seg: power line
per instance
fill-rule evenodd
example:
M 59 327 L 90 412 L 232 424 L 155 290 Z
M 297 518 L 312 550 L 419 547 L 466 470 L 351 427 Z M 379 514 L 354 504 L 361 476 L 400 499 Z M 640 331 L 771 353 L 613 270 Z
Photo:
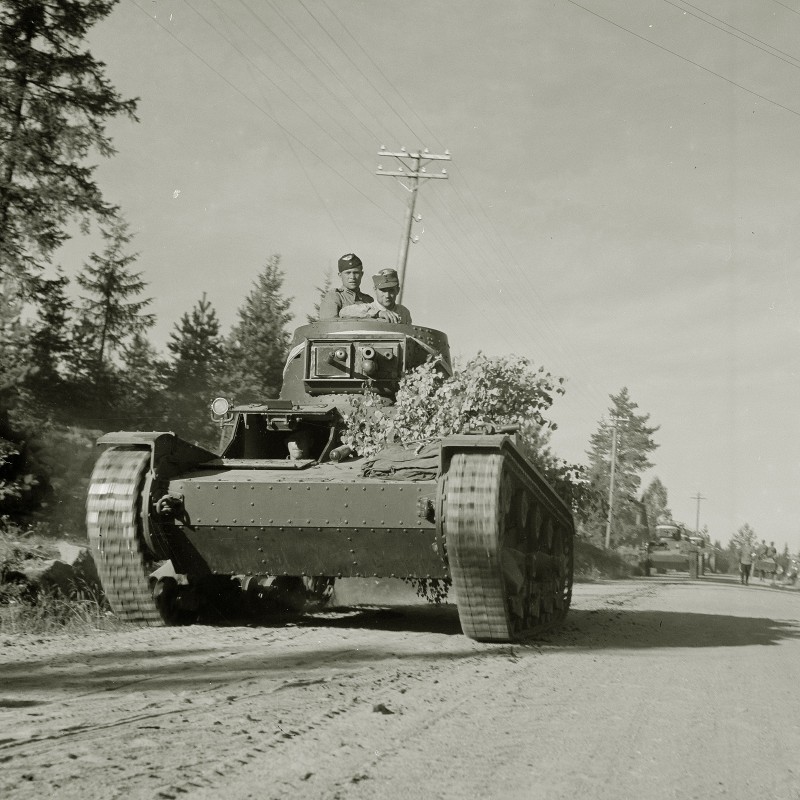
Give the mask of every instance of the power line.
M 316 154 L 314 150 L 293 133 L 277 119 L 238 87 L 191 47 L 183 41 L 147 11 L 138 4 L 137 0 L 132 0 L 133 4 L 150 19 L 154 22 L 175 41 L 205 65 L 213 73 L 257 110 L 273 122 L 283 132 L 327 167 L 345 183 L 354 189 L 372 205 L 388 218 L 392 218 L 392 214 L 379 205 L 332 165 Z
M 780 60 L 796 68 L 800 68 L 799 64 L 795 63 L 798 59 L 786 52 L 776 48 L 727 22 L 684 0 L 681 5 L 670 0 L 661 0 L 665 3 L 712 27 Z M 721 27 L 699 15 L 704 15 L 726 27 Z M 685 6 L 695 9 L 700 14 L 694 14 L 686 10 Z
M 771 99 L 770 98 L 744 86 L 711 69 L 645 37 L 618 23 L 592 10 L 573 0 L 566 1 L 617 28 L 631 35 L 704 71 L 770 104 L 780 108 L 800 118 L 800 111 L 791 108 Z

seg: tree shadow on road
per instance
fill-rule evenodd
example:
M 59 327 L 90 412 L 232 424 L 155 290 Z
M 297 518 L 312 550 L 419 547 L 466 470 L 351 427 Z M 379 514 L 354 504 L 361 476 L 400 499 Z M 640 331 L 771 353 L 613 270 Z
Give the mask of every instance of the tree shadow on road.
M 391 660 L 421 664 L 487 657 L 512 658 L 538 654 L 654 648 L 733 647 L 769 646 L 800 638 L 800 624 L 792 621 L 707 614 L 605 608 L 598 610 L 572 609 L 564 623 L 522 644 L 486 645 L 470 641 L 462 635 L 455 605 L 339 609 L 334 612 L 292 618 L 299 636 L 273 650 L 272 644 L 279 625 L 242 626 L 242 640 L 229 627 L 225 641 L 216 641 L 210 629 L 208 647 L 203 646 L 203 626 L 193 626 L 191 644 L 177 648 L 133 646 L 105 652 L 75 648 L 70 652 L 30 658 L 2 665 L 2 692 L 7 695 L 57 689 L 60 697 L 79 697 L 105 691 L 130 692 L 157 689 L 201 689 L 267 677 L 291 687 L 299 674 L 312 683 L 327 680 L 331 674 L 359 674 L 361 670 Z M 326 629 L 336 631 L 338 637 L 320 642 L 314 632 Z M 364 637 L 364 630 L 398 635 Z
M 612 609 L 588 610 L 572 609 L 561 631 L 548 635 L 548 644 L 572 648 L 597 650 L 614 649 L 720 647 L 734 647 L 776 645 L 785 640 L 800 639 L 800 625 L 796 621 L 697 613 Z

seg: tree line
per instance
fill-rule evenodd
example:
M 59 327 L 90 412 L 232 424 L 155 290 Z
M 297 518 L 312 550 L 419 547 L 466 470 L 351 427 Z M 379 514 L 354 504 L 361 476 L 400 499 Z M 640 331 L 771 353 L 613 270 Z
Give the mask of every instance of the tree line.
M 108 430 L 169 430 L 215 450 L 219 431 L 210 418 L 209 402 L 216 393 L 234 397 L 240 402 L 252 402 L 279 395 L 283 363 L 290 339 L 291 299 L 282 295 L 283 277 L 279 254 L 270 255 L 242 302 L 230 331 L 223 332 L 213 303 L 204 293 L 171 329 L 164 354 L 147 337 L 156 321 L 141 274 L 132 270 L 133 258 L 123 249 L 130 239 L 126 226 L 117 219 L 107 232 L 105 250 L 92 256 L 75 278 L 78 300 L 71 300 L 67 276 L 39 280 L 27 303 L 2 301 L 0 310 L 0 513 L 27 513 L 38 507 L 73 464 L 67 463 L 51 463 L 66 437 L 87 441 Z

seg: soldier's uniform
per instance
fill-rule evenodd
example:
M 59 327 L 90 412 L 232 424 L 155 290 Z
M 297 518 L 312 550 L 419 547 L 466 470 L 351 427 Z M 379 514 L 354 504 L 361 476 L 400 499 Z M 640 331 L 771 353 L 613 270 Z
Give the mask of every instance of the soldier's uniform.
M 373 297 L 360 291 L 356 292 L 340 287 L 327 292 L 321 301 L 319 319 L 333 319 L 338 317 L 340 312 L 343 307 L 352 305 L 356 303 L 365 303 L 370 304 L 374 302 Z
M 399 317 L 399 323 L 408 325 L 412 324 L 411 314 L 406 307 L 395 302 L 391 307 L 385 307 L 378 301 L 373 301 L 369 303 L 358 301 L 341 309 L 339 316 L 349 318 L 378 318 L 381 311 L 385 310 L 395 312 Z M 399 279 L 395 269 L 383 269 L 373 276 L 373 283 L 376 289 L 387 289 L 391 287 L 399 288 Z
M 358 302 L 347 306 L 344 310 L 340 312 L 340 317 L 351 318 L 378 318 L 379 312 L 385 308 L 378 302 L 364 303 Z M 396 312 L 400 318 L 400 324 L 404 324 L 408 325 L 412 324 L 412 320 L 410 312 L 405 306 L 396 303 L 390 310 Z

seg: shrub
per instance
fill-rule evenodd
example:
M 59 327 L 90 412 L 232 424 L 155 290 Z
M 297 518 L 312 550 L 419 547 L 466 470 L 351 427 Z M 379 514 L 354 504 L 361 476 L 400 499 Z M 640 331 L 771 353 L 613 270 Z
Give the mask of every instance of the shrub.
M 394 406 L 367 386 L 362 396 L 352 399 L 350 411 L 345 413 L 345 428 L 341 441 L 362 456 L 369 457 L 390 444 L 414 445 L 437 440 L 449 435 L 482 428 L 488 430 L 512 427 L 518 430 L 533 462 L 577 516 L 597 501 L 595 490 L 588 480 L 585 467 L 567 462 L 554 455 L 549 446 L 549 436 L 557 425 L 546 416 L 556 397 L 564 393 L 564 379 L 554 376 L 542 367 L 536 368 L 528 359 L 509 356 L 493 358 L 480 353 L 451 376 L 443 375 L 433 359 L 405 375 L 401 381 Z

